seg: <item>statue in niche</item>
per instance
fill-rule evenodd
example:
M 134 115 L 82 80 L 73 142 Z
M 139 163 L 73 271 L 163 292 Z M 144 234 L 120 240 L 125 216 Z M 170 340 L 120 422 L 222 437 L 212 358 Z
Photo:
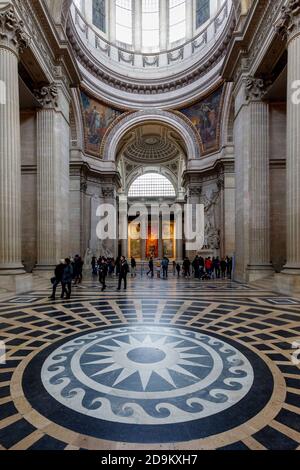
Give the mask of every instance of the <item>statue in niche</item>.
M 220 194 L 219 189 L 215 190 L 211 188 L 201 198 L 200 202 L 204 205 L 205 211 L 205 225 L 204 248 L 207 249 L 211 249 L 215 250 L 220 248 L 220 231 L 217 227 L 215 212 L 216 205 Z
M 98 245 L 97 254 L 98 258 L 101 256 L 103 256 L 107 258 L 113 258 L 113 254 L 110 249 L 106 246 L 103 240 L 98 240 Z
M 89 247 L 86 251 L 84 259 L 85 267 L 87 268 L 91 265 L 93 254 L 92 250 Z

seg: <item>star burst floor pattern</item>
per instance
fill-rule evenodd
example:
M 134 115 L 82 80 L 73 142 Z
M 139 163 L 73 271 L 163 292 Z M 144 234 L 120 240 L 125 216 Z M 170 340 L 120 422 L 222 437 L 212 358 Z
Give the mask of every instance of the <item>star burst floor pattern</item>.
M 182 382 L 190 383 L 198 382 L 203 374 L 203 370 L 212 368 L 211 357 L 208 352 L 200 349 L 199 345 L 191 344 L 187 346 L 182 346 L 185 340 L 173 338 L 171 340 L 169 336 L 155 337 L 148 335 L 144 337 L 131 335 L 120 340 L 116 339 L 112 340 L 116 345 L 96 345 L 96 350 L 85 354 L 93 358 L 99 356 L 98 359 L 82 364 L 84 366 L 99 366 L 100 370 L 91 374 L 92 378 L 102 378 L 108 374 L 115 375 L 115 372 L 119 374 L 112 384 L 112 387 L 121 386 L 126 380 L 139 375 L 140 385 L 137 380 L 132 382 L 141 391 L 151 391 L 151 378 L 156 375 L 156 382 L 153 378 L 153 388 L 156 384 L 157 389 L 165 390 L 168 389 L 176 389 L 182 386 Z M 195 369 L 194 373 L 187 369 Z

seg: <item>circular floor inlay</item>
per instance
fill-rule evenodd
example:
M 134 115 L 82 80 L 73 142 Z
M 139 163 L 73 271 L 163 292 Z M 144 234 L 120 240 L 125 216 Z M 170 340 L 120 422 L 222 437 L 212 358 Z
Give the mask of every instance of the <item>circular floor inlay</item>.
M 105 420 L 126 423 L 153 424 L 184 422 L 215 414 L 234 405 L 247 394 L 253 383 L 253 369 L 247 358 L 235 348 L 210 336 L 177 328 L 137 326 L 103 330 L 97 333 L 88 334 L 67 343 L 53 352 L 44 363 L 41 374 L 43 383 L 48 393 L 62 404 L 81 413 Z
M 187 433 L 190 439 L 215 433 L 235 426 L 244 421 L 268 400 L 272 387 L 272 381 L 266 365 L 255 354 L 233 342 L 192 329 L 154 325 L 135 325 L 120 327 L 110 327 L 74 338 L 49 349 L 29 365 L 24 377 L 24 383 L 28 398 L 43 412 L 41 401 L 44 394 L 48 396 L 48 413 L 58 423 L 87 433 L 109 439 L 137 442 L 145 439 L 151 442 L 178 441 L 178 431 L 182 437 Z M 38 367 L 41 380 L 40 403 L 28 385 L 31 367 L 37 372 Z M 160 432 L 166 424 L 174 429 L 169 436 L 156 435 L 155 428 Z M 256 398 L 259 376 L 265 381 L 260 388 L 262 395 Z M 188 428 L 179 428 L 189 422 Z M 133 427 L 133 433 L 129 432 L 128 426 Z M 246 407 L 248 397 L 250 401 Z

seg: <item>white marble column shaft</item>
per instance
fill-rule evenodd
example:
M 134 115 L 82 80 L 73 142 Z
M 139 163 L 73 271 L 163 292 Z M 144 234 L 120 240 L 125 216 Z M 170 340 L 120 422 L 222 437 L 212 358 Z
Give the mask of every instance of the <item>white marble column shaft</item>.
M 22 269 L 21 256 L 21 165 L 20 142 L 20 121 L 19 100 L 18 77 L 18 57 L 14 52 L 5 48 L 1 48 L 0 42 L 0 78 L 3 89 L 3 101 L 0 105 L 0 222 L 0 270 L 11 271 Z
M 251 145 L 249 170 L 250 178 L 250 241 L 250 252 L 249 267 L 257 268 L 262 267 L 269 267 L 270 263 L 270 229 L 269 174 L 269 110 L 268 103 L 261 101 L 254 101 L 249 103 L 250 135 L 250 147 Z
M 56 199 L 58 196 L 56 189 L 55 173 L 56 174 L 55 134 L 54 130 L 55 122 L 55 109 L 42 109 L 37 114 L 37 148 L 38 160 L 37 183 L 38 224 L 38 267 L 47 269 L 57 263 L 56 256 Z
M 300 105 L 293 95 L 295 92 L 295 84 L 300 78 L 300 30 L 299 33 L 289 40 L 288 47 L 288 88 L 287 111 L 287 263 L 284 270 L 300 275 Z

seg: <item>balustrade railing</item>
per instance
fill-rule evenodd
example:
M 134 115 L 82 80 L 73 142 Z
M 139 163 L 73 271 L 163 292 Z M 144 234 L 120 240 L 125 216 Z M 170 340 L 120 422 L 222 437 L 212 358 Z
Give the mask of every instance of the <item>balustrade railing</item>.
M 135 51 L 120 45 L 112 43 L 98 33 L 93 26 L 89 24 L 73 2 L 71 13 L 73 21 L 81 38 L 91 51 L 95 53 L 96 57 L 100 55 L 106 61 L 110 61 L 116 64 L 130 66 L 135 69 L 154 69 L 158 67 L 170 67 L 180 64 L 186 59 L 191 58 L 201 53 L 205 54 L 205 49 L 209 50 L 218 39 L 227 23 L 232 7 L 232 0 L 226 0 L 214 18 L 192 39 L 178 46 L 168 50 L 154 53 L 146 53 Z

